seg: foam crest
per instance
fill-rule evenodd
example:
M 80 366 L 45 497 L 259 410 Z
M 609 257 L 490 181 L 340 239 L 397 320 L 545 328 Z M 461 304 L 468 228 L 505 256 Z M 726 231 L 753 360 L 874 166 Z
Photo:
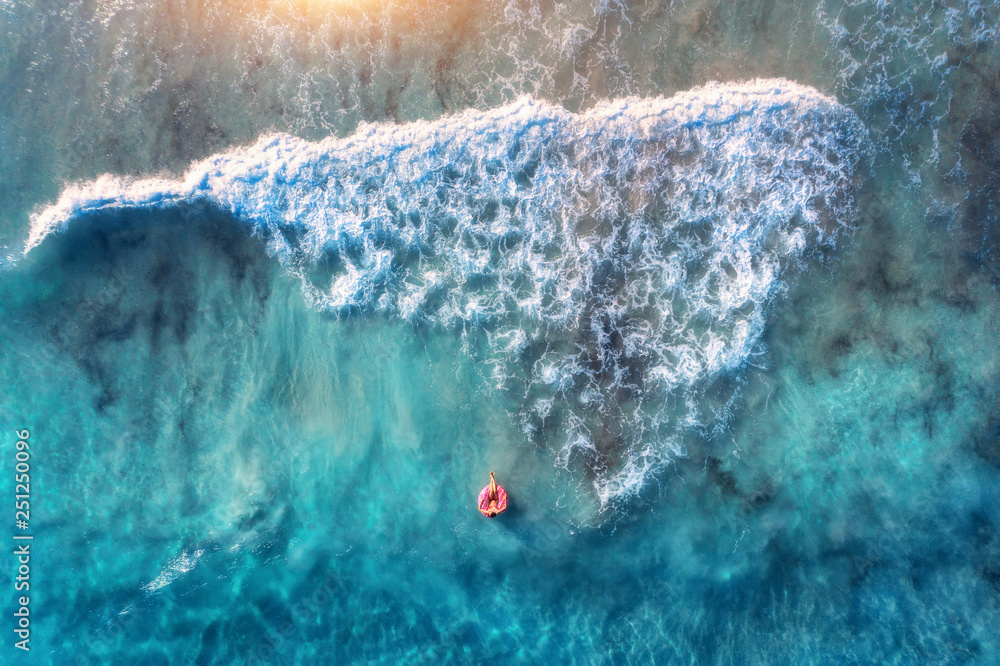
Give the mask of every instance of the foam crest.
M 168 563 L 158 576 L 151 582 L 143 586 L 143 590 L 149 595 L 169 585 L 177 579 L 192 570 L 204 553 L 203 549 L 198 549 L 190 553 L 184 551 Z
M 199 161 L 181 179 L 128 180 L 109 176 L 67 189 L 55 204 L 34 216 L 26 252 L 79 217 L 107 209 L 145 209 L 209 201 L 245 221 L 300 283 L 313 306 L 337 314 L 379 313 L 483 335 L 497 385 L 519 399 L 524 432 L 557 448 L 559 465 L 585 464 L 605 505 L 637 492 L 649 476 L 683 451 L 684 434 L 722 423 L 733 395 L 711 388 L 718 378 L 741 369 L 759 343 L 769 303 L 781 292 L 783 272 L 809 250 L 831 242 L 850 218 L 854 168 L 867 146 L 866 130 L 851 111 L 813 90 L 781 79 L 737 84 L 713 84 L 665 99 L 623 98 L 578 114 L 528 98 L 488 112 L 469 111 L 434 122 L 362 126 L 354 136 L 312 143 L 285 135 L 267 136 L 251 146 Z

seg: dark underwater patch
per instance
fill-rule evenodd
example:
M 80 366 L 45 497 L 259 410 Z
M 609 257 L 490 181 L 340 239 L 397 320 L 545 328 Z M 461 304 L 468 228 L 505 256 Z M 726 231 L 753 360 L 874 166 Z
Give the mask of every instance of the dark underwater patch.
M 967 188 L 967 195 L 961 206 L 959 231 L 968 249 L 991 275 L 995 285 L 1000 283 L 1000 116 L 996 113 L 1000 105 L 1000 77 L 995 60 L 984 53 L 970 54 L 964 65 L 966 74 L 962 79 L 963 92 L 974 94 L 978 104 L 973 114 L 963 123 L 957 146 L 961 161 L 962 177 Z
M 124 211 L 94 215 L 47 241 L 25 269 L 24 279 L 39 283 L 42 296 L 25 308 L 26 315 L 49 336 L 52 343 L 63 353 L 73 358 L 95 385 L 95 407 L 99 412 L 117 403 L 125 390 L 137 390 L 121 382 L 122 355 L 138 355 L 135 362 L 168 363 L 187 345 L 194 330 L 216 311 L 214 305 L 207 302 L 206 284 L 223 278 L 231 295 L 248 294 L 253 305 L 231 316 L 246 316 L 254 328 L 269 298 L 274 266 L 258 239 L 250 237 L 244 226 L 219 211 L 201 206 L 185 211 Z

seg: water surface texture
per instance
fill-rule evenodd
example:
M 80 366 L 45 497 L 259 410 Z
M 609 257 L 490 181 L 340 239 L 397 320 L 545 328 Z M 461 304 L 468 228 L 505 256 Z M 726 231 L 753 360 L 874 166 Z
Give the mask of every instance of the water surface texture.
M 896 3 L 528 2 L 281 0 L 176 2 L 0 2 L 0 355 L 3 464 L 13 468 L 15 429 L 32 431 L 31 654 L 15 649 L 11 620 L 2 662 L 51 664 L 580 663 L 995 663 L 1000 656 L 1000 374 L 997 241 L 1000 237 L 1000 6 L 987 2 Z M 476 498 L 492 469 L 510 494 L 511 509 L 492 522 L 476 512 Z M 7 557 L 4 617 L 14 613 L 14 557 Z M 0 488 L 13 497 L 12 473 Z

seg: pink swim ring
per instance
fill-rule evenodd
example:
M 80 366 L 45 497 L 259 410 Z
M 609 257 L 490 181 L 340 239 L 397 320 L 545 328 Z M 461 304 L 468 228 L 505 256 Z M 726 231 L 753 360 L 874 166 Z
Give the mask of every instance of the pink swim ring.
M 488 485 L 482 489 L 479 495 L 478 502 L 479 511 L 485 516 L 490 517 L 487 512 L 489 505 L 489 494 L 490 486 Z M 504 512 L 507 508 L 507 494 L 502 486 L 497 485 L 497 508 L 499 513 Z

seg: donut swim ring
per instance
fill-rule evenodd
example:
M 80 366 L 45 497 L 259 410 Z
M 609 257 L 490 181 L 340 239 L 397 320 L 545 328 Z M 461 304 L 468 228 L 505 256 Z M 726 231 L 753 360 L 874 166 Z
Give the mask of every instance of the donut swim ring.
M 479 495 L 479 510 L 484 516 L 491 517 L 495 517 L 488 512 L 490 503 L 489 496 L 490 487 L 486 486 Z M 503 487 L 498 485 L 497 490 L 498 500 L 496 504 L 497 514 L 504 512 L 507 507 L 507 496 Z
M 492 518 L 506 510 L 508 502 L 506 493 L 502 486 L 496 484 L 491 471 L 491 480 L 490 484 L 483 488 L 478 497 L 478 509 L 485 517 Z M 491 491 L 494 487 L 496 491 L 496 496 L 495 503 L 491 508 Z

